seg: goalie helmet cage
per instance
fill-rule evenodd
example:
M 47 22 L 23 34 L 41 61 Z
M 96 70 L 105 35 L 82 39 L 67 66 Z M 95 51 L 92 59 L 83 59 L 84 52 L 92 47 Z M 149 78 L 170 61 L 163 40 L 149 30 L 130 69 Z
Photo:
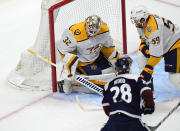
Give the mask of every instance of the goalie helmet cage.
M 109 25 L 111 35 L 115 42 L 116 47 L 122 52 L 126 54 L 127 53 L 126 34 L 126 19 L 125 4 L 125 0 L 81 0 L 42 0 L 41 9 L 41 18 L 40 22 L 39 31 L 34 44 L 30 49 L 31 49 L 41 56 L 48 59 L 57 64 L 57 67 L 53 67 L 36 57 L 29 53 L 25 50 L 22 54 L 19 62 L 15 70 L 12 71 L 8 77 L 8 82 L 20 89 L 31 90 L 47 90 L 52 89 L 53 93 L 57 91 L 57 79 L 59 82 L 60 78 L 61 69 L 62 65 L 57 61 L 60 61 L 60 57 L 56 50 L 57 47 L 62 34 L 65 29 L 76 23 L 84 21 L 88 16 L 95 14 L 100 16 L 104 22 L 105 22 Z

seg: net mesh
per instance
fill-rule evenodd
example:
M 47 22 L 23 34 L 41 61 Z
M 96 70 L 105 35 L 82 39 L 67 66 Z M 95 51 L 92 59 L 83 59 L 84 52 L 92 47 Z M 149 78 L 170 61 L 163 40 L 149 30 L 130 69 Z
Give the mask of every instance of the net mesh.
M 59 41 L 64 30 L 74 24 L 80 22 L 84 21 L 88 16 L 95 14 L 100 16 L 102 20 L 108 24 L 112 38 L 114 39 L 116 47 L 122 52 L 123 51 L 122 42 L 122 32 L 121 25 L 122 27 L 121 10 L 121 0 L 76 0 L 72 2 L 55 10 L 54 13 L 54 17 L 55 37 L 56 45 L 60 44 Z M 10 74 L 8 78 L 9 82 L 19 88 L 31 90 L 50 90 L 52 86 L 51 73 L 51 66 L 45 62 L 35 56 L 31 54 L 26 50 L 21 54 L 20 61 L 16 68 Z M 29 49 L 31 49 L 41 56 L 51 60 L 50 46 L 49 27 L 49 17 L 48 10 L 51 6 L 60 1 L 58 0 L 43 0 L 41 8 L 41 19 L 38 33 L 34 45 Z M 61 64 L 58 64 L 57 70 L 57 78 L 59 81 L 59 75 L 61 71 Z M 56 56 L 57 64 L 59 60 L 60 62 L 60 57 L 56 51 Z

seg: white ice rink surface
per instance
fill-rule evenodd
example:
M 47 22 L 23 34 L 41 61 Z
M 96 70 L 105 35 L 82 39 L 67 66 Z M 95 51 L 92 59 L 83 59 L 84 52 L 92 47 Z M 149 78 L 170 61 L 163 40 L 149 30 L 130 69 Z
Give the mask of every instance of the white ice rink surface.
M 73 102 L 63 100 L 55 99 L 51 97 L 51 93 L 47 92 L 28 92 L 20 90 L 15 89 L 6 83 L 6 78 L 9 72 L 16 66 L 18 61 L 20 57 L 20 53 L 32 45 L 36 37 L 39 25 L 40 17 L 40 10 L 41 0 L 0 0 L 0 46 L 1 44 L 0 53 L 0 114 L 0 131 L 98 131 L 107 120 L 107 118 L 103 112 L 104 111 L 98 111 L 84 112 Z M 126 1 L 127 9 L 127 18 L 128 42 L 133 44 L 128 44 L 128 51 L 131 52 L 138 48 L 137 33 L 134 27 L 129 20 L 129 13 L 131 8 L 139 4 L 142 4 L 147 6 L 151 12 L 158 14 L 170 19 L 175 23 L 177 23 L 180 27 L 180 19 L 179 15 L 180 11 L 180 1 L 176 0 L 134 0 Z M 143 120 L 150 125 L 155 125 L 180 101 L 180 97 L 172 100 L 156 104 L 156 110 L 153 115 L 143 116 Z M 178 109 L 159 127 L 157 131 L 180 131 L 180 109 Z M 96 108 L 96 105 L 91 105 Z

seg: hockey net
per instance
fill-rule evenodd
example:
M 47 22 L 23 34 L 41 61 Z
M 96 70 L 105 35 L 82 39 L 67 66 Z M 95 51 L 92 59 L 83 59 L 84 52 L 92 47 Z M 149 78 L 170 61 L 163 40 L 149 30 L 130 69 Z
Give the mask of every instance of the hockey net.
M 84 21 L 88 16 L 95 14 L 100 16 L 102 20 L 106 22 L 109 26 L 111 35 L 115 42 L 114 42 L 116 46 L 122 53 L 126 47 L 123 46 L 122 20 L 122 1 L 118 0 L 63 0 L 65 1 L 57 0 L 43 0 L 41 6 L 41 17 L 39 29 L 36 39 L 34 43 L 30 48 L 35 52 L 41 56 L 52 61 L 57 64 L 57 67 L 51 67 L 51 65 L 43 61 L 37 57 L 31 54 L 26 50 L 21 53 L 21 57 L 18 64 L 14 70 L 9 74 L 8 78 L 8 82 L 20 89 L 27 90 L 52 90 L 53 86 L 53 92 L 57 91 L 56 90 L 56 81 L 61 80 L 60 76 L 62 65 L 59 54 L 57 53 L 56 48 L 59 40 L 64 30 L 74 24 L 80 22 Z

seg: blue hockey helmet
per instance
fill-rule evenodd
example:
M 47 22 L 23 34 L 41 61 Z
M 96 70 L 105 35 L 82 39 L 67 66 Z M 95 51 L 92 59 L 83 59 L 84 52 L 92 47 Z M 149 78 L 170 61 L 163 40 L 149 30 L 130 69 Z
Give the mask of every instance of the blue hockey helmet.
M 115 69 L 118 73 L 119 74 L 125 74 L 130 72 L 131 66 L 133 61 L 130 57 L 126 55 L 126 56 L 120 58 L 116 61 L 115 65 Z

